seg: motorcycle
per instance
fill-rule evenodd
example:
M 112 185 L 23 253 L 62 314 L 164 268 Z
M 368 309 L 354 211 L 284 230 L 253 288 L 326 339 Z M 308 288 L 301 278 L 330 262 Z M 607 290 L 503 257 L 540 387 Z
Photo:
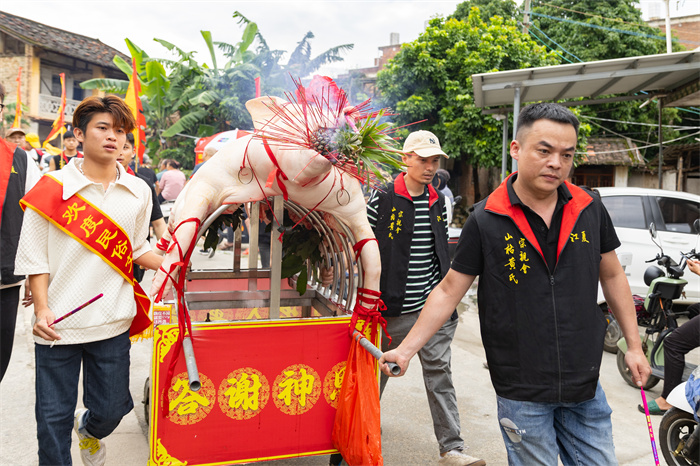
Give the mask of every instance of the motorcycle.
M 698 417 L 700 413 L 700 368 L 695 368 L 688 381 L 674 388 L 667 398 L 667 402 L 673 406 L 664 414 L 659 427 L 658 439 L 660 448 L 667 464 L 678 466 L 700 466 L 700 430 L 698 426 Z
M 642 342 L 642 348 L 651 366 L 652 372 L 644 386 L 645 390 L 652 389 L 664 376 L 664 340 L 670 333 L 678 327 L 677 317 L 688 314 L 687 311 L 673 312 L 673 300 L 678 299 L 688 281 L 682 278 L 687 260 L 699 257 L 695 249 L 688 253 L 681 253 L 680 265 L 663 252 L 662 246 L 656 241 L 657 233 L 655 225 L 651 223 L 649 229 L 652 241 L 661 251 L 656 257 L 646 262 L 655 262 L 663 268 L 652 265 L 645 271 L 644 280 L 649 287 L 644 303 L 644 308 L 651 317 Z M 617 366 L 619 371 L 624 380 L 632 387 L 637 387 L 625 362 L 625 354 L 627 350 L 626 340 L 622 338 L 618 341 Z M 695 366 L 687 363 L 683 375 L 683 380 L 687 380 Z M 695 220 L 694 225 L 695 231 L 700 233 L 700 220 Z

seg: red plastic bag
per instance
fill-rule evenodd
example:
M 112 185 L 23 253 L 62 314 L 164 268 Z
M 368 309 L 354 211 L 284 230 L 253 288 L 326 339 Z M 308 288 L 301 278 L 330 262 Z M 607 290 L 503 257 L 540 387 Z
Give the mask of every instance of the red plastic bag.
M 342 455 L 345 461 L 351 466 L 382 466 L 380 416 L 379 391 L 376 374 L 374 368 L 375 360 L 367 351 L 360 346 L 356 338 L 353 338 L 347 360 L 342 388 L 332 434 L 332 442 Z

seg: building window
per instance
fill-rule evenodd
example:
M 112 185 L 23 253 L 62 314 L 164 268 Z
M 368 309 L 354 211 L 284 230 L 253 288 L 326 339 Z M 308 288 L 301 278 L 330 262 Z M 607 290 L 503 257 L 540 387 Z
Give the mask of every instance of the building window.
M 74 81 L 73 91 L 72 95 L 72 99 L 78 101 L 82 101 L 84 98 L 84 91 L 85 90 L 80 87 L 80 83 L 76 81 Z
M 59 75 L 52 75 L 52 79 L 51 94 L 53 96 L 61 97 L 62 93 L 62 89 L 60 77 Z
M 6 55 L 25 55 L 25 44 L 17 39 L 6 34 L 3 34 L 3 48 L 2 53 Z
M 576 185 L 583 185 L 591 188 L 600 187 L 609 187 L 614 186 L 614 178 L 613 167 L 580 166 L 581 167 L 577 167 L 572 178 L 572 183 Z

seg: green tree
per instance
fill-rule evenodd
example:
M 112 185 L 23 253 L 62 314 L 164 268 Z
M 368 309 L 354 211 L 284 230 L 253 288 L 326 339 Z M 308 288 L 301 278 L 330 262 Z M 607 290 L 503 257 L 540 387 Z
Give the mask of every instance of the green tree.
M 428 129 L 439 137 L 445 151 L 452 157 L 477 167 L 491 167 L 500 165 L 502 145 L 502 125 L 490 116 L 482 115 L 481 110 L 474 105 L 471 74 L 559 64 L 555 53 L 548 52 L 520 31 L 515 21 L 493 16 L 487 25 L 482 19 L 478 8 L 473 8 L 466 20 L 436 18 L 431 20 L 426 30 L 417 40 L 403 45 L 401 50 L 378 75 L 377 87 L 381 94 L 382 103 L 398 112 L 397 123 L 401 125 L 422 120 L 427 120 L 419 125 L 410 126 L 411 130 Z
M 643 20 L 634 0 L 548 0 L 533 3 L 531 34 L 548 47 L 558 52 L 569 62 L 592 61 L 666 53 L 665 36 L 661 30 L 648 26 Z M 658 119 L 658 107 L 656 101 L 640 109 L 640 102 L 621 102 L 581 108 L 581 113 L 623 122 L 656 123 Z M 601 123 L 592 122 L 592 136 L 616 136 L 621 135 L 632 138 L 642 145 L 658 142 L 657 133 L 630 124 L 609 122 Z M 664 124 L 678 123 L 682 121 L 677 109 L 663 109 Z M 664 130 L 664 141 L 679 137 L 678 131 Z M 659 152 L 655 147 L 646 152 L 647 160 Z M 684 48 L 676 42 L 673 46 L 674 51 L 680 51 Z
M 352 44 L 336 46 L 312 58 L 310 41 L 315 36 L 309 31 L 301 40 L 285 65 L 280 64 L 284 51 L 270 49 L 256 24 L 237 12 L 232 15 L 243 28 L 241 40 L 235 44 L 213 40 L 210 31 L 200 31 L 208 50 L 211 65 L 198 62 L 194 52 L 187 52 L 166 40 L 154 39 L 174 55 L 174 59 L 152 58 L 128 39 L 125 39 L 136 64 L 142 88 L 142 100 L 149 130 L 148 145 L 151 154 L 164 149 L 180 150 L 187 144 L 182 135 L 201 137 L 236 128 L 252 128 L 252 121 L 245 107 L 245 102 L 255 97 L 255 77 L 261 77 L 263 95 L 281 95 L 292 86 L 290 75 L 300 78 L 312 73 L 324 64 L 342 60 L 340 54 L 352 48 Z M 80 84 L 83 88 L 123 94 L 127 90 L 133 66 L 116 55 L 114 61 L 126 75 L 128 79 L 93 79 Z M 215 52 L 217 47 L 222 51 L 226 62 L 219 66 Z
M 467 0 L 457 5 L 455 12 L 447 18 L 450 19 L 466 20 L 471 12 L 472 7 L 478 7 L 482 21 L 488 23 L 493 16 L 499 16 L 505 19 L 511 19 L 515 17 L 518 12 L 518 6 L 514 0 Z

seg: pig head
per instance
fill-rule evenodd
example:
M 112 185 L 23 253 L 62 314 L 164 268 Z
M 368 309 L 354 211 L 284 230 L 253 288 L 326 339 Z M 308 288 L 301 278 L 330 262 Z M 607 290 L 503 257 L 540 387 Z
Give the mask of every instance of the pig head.
M 159 298 L 173 283 L 177 283 L 182 266 L 186 265 L 196 242 L 199 225 L 221 205 L 231 205 L 233 210 L 243 203 L 258 201 L 273 196 L 286 194 L 289 199 L 306 208 L 318 210 L 332 214 L 349 227 L 358 243 L 362 242 L 361 257 L 363 263 L 365 288 L 378 292 L 381 266 L 377 241 L 362 241 L 375 238 L 366 216 L 366 205 L 359 181 L 335 167 L 327 158 L 308 148 L 265 139 L 266 128 L 274 126 L 278 129 L 285 126 L 285 120 L 279 116 L 279 109 L 286 105 L 285 101 L 277 97 L 262 97 L 247 102 L 246 107 L 253 118 L 256 134 L 229 142 L 200 168 L 178 197 L 172 210 L 167 231 L 161 243 L 166 251 L 163 265 L 154 278 L 150 294 Z

